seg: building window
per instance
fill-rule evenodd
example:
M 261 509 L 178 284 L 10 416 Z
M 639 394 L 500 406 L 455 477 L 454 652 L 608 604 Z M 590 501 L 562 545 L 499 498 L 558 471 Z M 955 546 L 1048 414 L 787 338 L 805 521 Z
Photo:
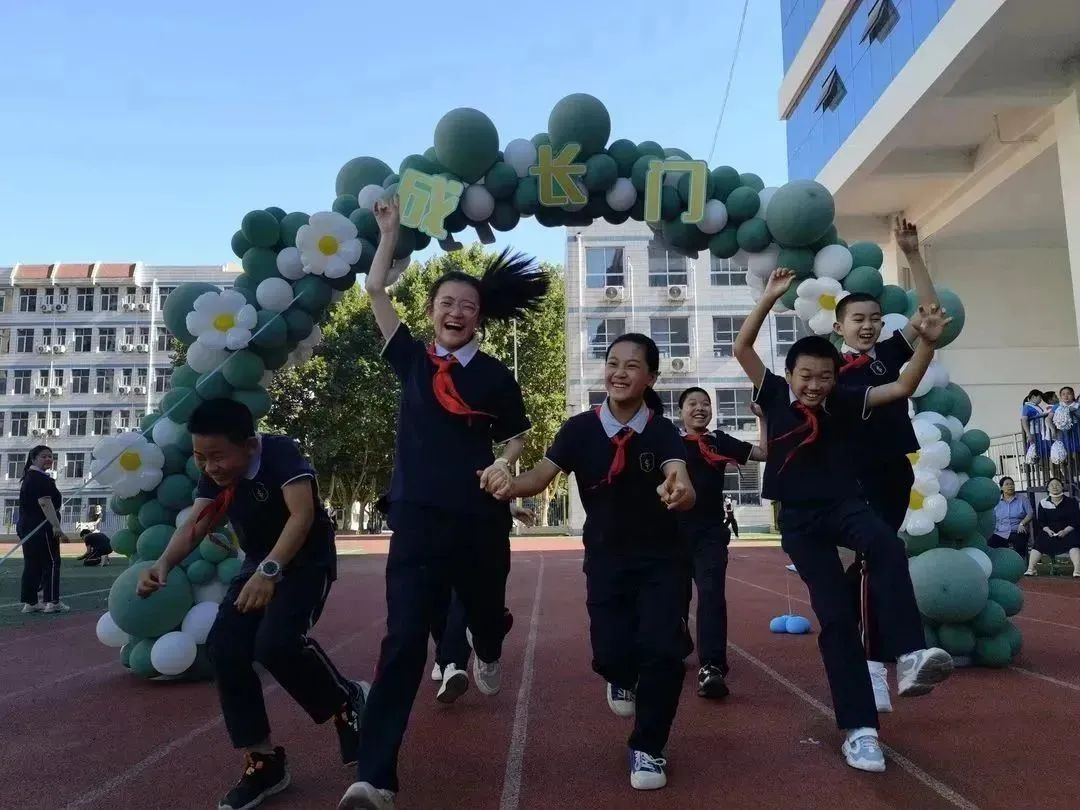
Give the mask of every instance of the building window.
M 69 411 L 69 434 L 73 436 L 87 436 L 87 411 L 83 410 Z
M 59 432 L 61 428 L 61 420 L 62 416 L 60 411 L 56 410 L 50 411 L 49 422 L 49 427 Z
M 589 358 L 594 359 L 604 359 L 608 345 L 617 337 L 625 333 L 625 319 L 588 318 L 586 321 L 587 339 L 589 346 Z
M 11 414 L 11 435 L 15 437 L 27 437 L 29 430 L 29 411 L 13 411 Z
M 38 293 L 37 289 L 23 289 L 19 291 L 19 311 L 25 313 L 37 311 L 37 303 Z
M 591 247 L 585 249 L 586 259 L 586 287 L 592 289 L 602 289 L 609 286 L 624 286 L 625 282 L 624 255 L 624 247 Z
M 165 302 L 168 296 L 176 287 L 162 287 L 158 287 L 158 298 L 157 302 L 159 310 L 163 310 Z
M 128 327 L 124 327 L 123 336 L 123 344 L 134 344 L 135 340 L 135 326 L 130 326 Z
M 876 0 L 868 13 L 866 26 L 860 39 L 860 43 L 865 42 L 868 38 L 873 42 L 881 42 L 887 38 L 899 20 L 899 12 L 892 0 Z
M 65 474 L 67 478 L 74 479 L 81 479 L 85 477 L 85 454 L 82 452 L 68 452 L 66 455 L 66 463 Z
M 119 311 L 119 288 L 115 287 L 103 287 L 101 290 L 101 311 Z
M 665 318 L 650 318 L 650 332 L 651 336 L 658 346 L 661 357 L 670 358 L 676 357 L 685 358 L 690 357 L 689 324 L 688 318 L 682 317 Z
M 67 306 L 69 299 L 69 292 L 68 288 L 56 287 L 58 288 L 54 288 L 55 304 L 60 305 Z
M 64 388 L 64 369 L 54 369 L 53 374 L 54 385 L 57 387 Z
M 669 252 L 663 244 L 654 239 L 648 243 L 648 285 L 652 288 L 662 288 L 674 285 L 688 285 L 688 261 L 685 257 Z
M 154 391 L 157 393 L 164 393 L 169 390 L 173 368 L 171 367 L 157 368 L 154 369 Z
M 156 343 L 156 350 L 160 352 L 165 352 L 169 351 L 169 346 L 171 337 L 167 328 L 159 326 L 160 327 L 156 327 L 157 336 Z
M 46 368 L 37 370 L 38 380 L 37 385 L 43 387 L 48 387 L 50 384 L 50 371 Z
M 76 523 L 79 519 L 83 508 L 83 502 L 82 498 L 76 497 L 70 499 L 62 505 L 62 511 L 61 520 L 64 525 L 68 525 Z
M 41 345 L 46 346 L 52 346 L 53 335 L 51 328 L 43 328 L 41 335 Z
M 18 508 L 19 502 L 17 498 L 5 498 L 3 502 L 3 519 L 6 526 L 13 527 L 17 520 L 18 516 Z
M 605 401 L 607 397 L 607 393 L 605 389 L 598 391 L 588 391 L 588 403 L 590 409 L 601 406 Z
M 99 514 L 103 517 L 105 516 L 108 499 L 103 497 L 89 497 L 87 500 L 87 518 L 92 520 L 95 515 Z
M 9 328 L 5 327 L 6 328 L 0 328 L 0 352 L 7 353 L 10 351 L 10 341 L 11 333 Z
M 102 436 L 109 435 L 112 431 L 112 410 L 94 410 L 93 415 L 93 419 L 94 435 L 98 435 Z
M 27 395 L 31 393 L 32 389 L 31 371 L 23 369 L 13 370 L 13 393 L 17 395 Z
M 8 454 L 7 459 L 7 478 L 11 480 L 17 480 L 20 476 L 22 472 L 22 468 L 24 461 L 22 454 Z
M 7 387 L 8 371 L 5 369 L 0 369 L 0 394 L 7 394 Z
M 735 338 L 745 321 L 745 317 L 719 316 L 713 316 L 713 354 L 716 358 L 733 356 L 733 343 Z
M 131 368 L 124 368 L 120 370 L 121 380 L 120 385 L 129 387 L 133 385 L 133 373 L 135 371 Z
M 826 76 L 822 83 L 822 91 L 814 110 L 835 111 L 846 95 L 846 87 L 834 67 Z
M 733 259 L 722 259 L 712 256 L 710 267 L 710 286 L 744 286 L 746 282 L 747 267 L 736 263 Z
M 681 411 L 678 405 L 678 400 L 681 393 L 682 389 L 656 389 L 656 393 L 659 397 L 664 407 L 664 415 L 670 419 L 680 430 L 684 427 L 681 416 Z
M 759 462 L 750 461 L 746 464 L 738 467 L 731 465 L 726 468 L 724 489 L 726 495 L 730 496 L 735 503 L 741 505 L 760 505 L 760 487 Z
M 115 328 L 100 328 L 99 333 L 98 350 L 101 352 L 114 352 L 117 350 L 116 343 L 116 332 Z
M 72 379 L 72 393 L 77 394 L 86 394 L 90 393 L 90 369 L 74 369 L 71 371 Z
M 55 333 L 55 342 L 52 344 L 55 346 L 65 346 L 66 342 L 66 336 L 67 328 L 56 328 Z
M 88 352 L 92 351 L 92 334 L 93 330 L 90 328 L 74 328 L 74 343 L 73 350 L 76 352 Z
M 113 392 L 114 373 L 114 369 L 102 369 L 100 368 L 96 370 L 95 388 L 95 392 L 99 394 L 108 394 Z
M 33 351 L 34 335 L 34 330 L 31 328 L 21 328 L 16 330 L 16 347 L 15 351 L 19 353 L 28 353 Z
M 84 288 L 77 288 L 76 293 L 76 305 L 77 311 L 84 312 L 89 312 L 93 311 L 94 297 L 94 290 L 91 286 Z
M 46 411 L 36 411 L 35 427 L 39 430 L 44 431 L 49 427 L 48 412 Z
M 757 420 L 751 409 L 752 397 L 752 387 L 740 387 L 738 388 L 724 388 L 716 389 L 714 404 L 714 409 L 718 426 L 722 426 L 726 430 L 757 430 Z
M 118 411 L 118 427 L 121 429 L 130 429 L 132 426 L 132 421 L 131 410 L 126 409 Z
M 148 386 L 148 371 L 146 367 L 141 367 L 136 369 L 136 385 L 145 387 Z
M 785 315 L 774 315 L 776 334 L 776 352 L 778 357 L 784 357 L 793 344 L 799 339 L 809 334 L 807 329 L 796 315 Z
M 138 344 L 143 345 L 148 345 L 150 342 L 150 331 L 149 327 L 139 327 L 139 333 Z

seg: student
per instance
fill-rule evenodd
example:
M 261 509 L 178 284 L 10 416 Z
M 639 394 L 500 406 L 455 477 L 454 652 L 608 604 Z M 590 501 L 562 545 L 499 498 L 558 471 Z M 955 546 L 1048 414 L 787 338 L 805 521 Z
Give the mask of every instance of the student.
M 907 455 L 920 449 L 909 417 L 907 400 L 899 399 L 873 410 L 852 434 L 856 472 L 865 497 L 872 508 L 895 533 L 899 532 L 907 511 L 915 475 Z M 917 332 L 911 323 L 879 343 L 883 327 L 883 312 L 877 298 L 865 293 L 853 293 L 841 299 L 836 305 L 834 331 L 844 339 L 839 382 L 846 386 L 877 386 L 896 382 L 904 364 L 911 359 Z M 865 559 L 858 555 L 848 571 L 856 614 L 859 618 L 877 707 L 880 712 L 892 712 L 886 657 L 882 651 L 880 623 L 889 620 L 871 609 L 874 598 L 867 596 L 876 586 L 878 572 L 870 569 Z M 920 254 L 917 228 L 908 221 L 897 219 L 895 225 L 896 242 L 907 258 L 920 305 L 927 309 L 939 304 L 928 270 Z M 873 454 L 861 451 L 867 446 L 875 448 Z M 907 571 L 906 559 L 900 562 Z
M 517 318 L 540 304 L 550 280 L 533 260 L 506 252 L 490 261 L 481 278 L 453 270 L 436 280 L 428 292 L 427 314 L 433 326 L 434 342 L 426 346 L 401 323 L 386 288 L 399 230 L 399 201 L 378 201 L 374 213 L 382 235 L 365 284 L 379 329 L 387 342 L 383 353 L 402 386 L 389 506 L 392 533 L 386 574 L 387 628 L 362 730 L 356 781 L 341 799 L 340 808 L 391 808 L 398 788 L 397 759 L 415 697 L 424 674 L 430 630 L 445 623 L 452 590 L 459 595 L 473 639 L 473 678 L 480 693 L 491 697 L 500 691 L 506 581 L 510 564 L 509 536 L 511 521 L 509 510 L 482 489 L 494 482 L 509 483 L 511 469 L 524 447 L 524 435 L 530 427 L 521 392 L 510 368 L 479 349 L 480 332 L 487 322 Z M 493 445 L 504 445 L 498 460 Z
M 76 559 L 83 562 L 83 566 L 109 566 L 109 556 L 112 552 L 110 537 L 99 531 L 88 529 L 84 529 L 79 533 L 86 547 L 86 552 Z
M 713 415 L 711 399 L 704 389 L 692 386 L 681 393 L 679 403 L 683 425 L 689 474 L 697 496 L 694 508 L 679 515 L 679 522 L 692 554 L 693 579 L 697 586 L 698 598 L 696 623 L 699 664 L 697 695 L 708 698 L 723 698 L 729 694 L 726 678 L 729 670 L 727 656 L 727 612 L 725 586 L 728 550 L 731 535 L 727 527 L 732 502 L 724 497 L 726 464 L 742 465 L 751 460 L 764 462 L 766 439 L 760 436 L 758 447 L 736 439 L 719 429 L 708 431 Z M 689 613 L 691 590 L 687 587 L 686 617 Z
M 62 499 L 54 480 L 48 473 L 54 462 L 54 453 L 48 446 L 38 445 L 29 450 L 25 463 L 19 491 L 19 515 L 16 524 L 16 532 L 22 545 L 24 564 L 21 580 L 22 613 L 67 613 L 69 608 L 60 598 L 60 572 L 61 568 L 60 543 L 68 540 L 62 529 L 59 516 Z M 39 603 L 39 588 L 43 593 L 44 604 Z
M 317 724 L 333 719 L 344 764 L 355 762 L 366 685 L 345 680 L 316 641 L 307 634 L 319 619 L 336 573 L 334 531 L 320 499 L 314 470 L 301 454 L 295 441 L 287 436 L 256 434 L 251 412 L 241 403 L 227 399 L 211 399 L 199 404 L 188 421 L 196 462 L 202 472 L 191 516 L 177 529 L 159 560 L 139 575 L 138 594 L 145 597 L 166 586 L 169 572 L 187 558 L 196 544 L 227 517 L 246 556 L 238 577 L 231 582 L 207 641 L 225 724 L 233 746 L 246 752 L 242 777 L 220 802 L 220 810 L 252 808 L 289 786 L 290 777 L 284 748 L 273 744 L 260 680 L 252 665 L 260 662 Z
M 686 450 L 674 425 L 663 417 L 663 405 L 652 387 L 658 377 L 659 353 L 655 342 L 642 334 L 625 334 L 607 348 L 605 370 L 606 400 L 601 406 L 570 418 L 560 429 L 542 462 L 504 487 L 488 485 L 500 498 L 529 497 L 545 490 L 561 472 L 574 473 L 587 518 L 583 532 L 585 551 L 584 565 L 594 670 L 605 679 L 607 704 L 617 716 L 636 718 L 629 742 L 630 786 L 640 790 L 661 789 L 666 783 L 664 752 L 682 689 L 686 640 L 684 618 L 686 585 L 689 579 L 689 549 L 672 511 L 692 509 L 696 496 L 686 468 Z
M 1026 446 L 1029 453 L 1033 452 L 1035 459 L 1042 461 L 1049 458 L 1052 441 L 1052 433 L 1049 418 L 1051 411 L 1050 406 L 1045 401 L 1043 392 L 1037 389 L 1032 389 L 1025 398 L 1022 408 L 1022 417 L 1021 424 Z
M 725 499 L 724 508 L 725 512 L 724 521 L 726 526 L 728 526 L 732 535 L 737 538 L 739 537 L 739 529 L 734 509 L 734 505 L 730 497 Z
M 877 737 L 878 715 L 845 573 L 835 547 L 840 544 L 863 554 L 879 585 L 870 594 L 876 612 L 889 620 L 881 626 L 883 653 L 896 657 L 900 696 L 926 694 L 952 671 L 953 661 L 943 649 L 924 649 L 924 634 L 906 562 L 905 546 L 894 531 L 862 498 L 849 442 L 871 410 L 911 396 L 933 357 L 933 345 L 948 322 L 938 307 L 921 308 L 911 321 L 920 340 L 909 363 L 896 382 L 872 387 L 837 386 L 841 356 L 827 339 L 813 335 L 796 341 L 786 355 L 786 380 L 767 371 L 753 345 L 768 314 L 796 277 L 783 267 L 772 274 L 763 295 L 745 321 L 734 343 L 734 355 L 755 386 L 754 397 L 764 413 L 769 441 L 762 496 L 780 503 L 779 520 L 783 546 L 809 590 L 811 603 L 821 627 L 819 641 L 839 728 L 847 733 L 842 749 L 848 765 L 863 771 L 883 771 L 886 763 Z M 873 446 L 861 451 L 877 455 Z

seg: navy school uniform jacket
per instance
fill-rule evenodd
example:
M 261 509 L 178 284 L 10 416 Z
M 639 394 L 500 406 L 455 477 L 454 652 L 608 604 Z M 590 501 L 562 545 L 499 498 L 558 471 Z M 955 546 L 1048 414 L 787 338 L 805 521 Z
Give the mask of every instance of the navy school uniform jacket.
M 684 529 L 696 529 L 706 526 L 723 525 L 725 518 L 724 496 L 726 464 L 718 462 L 715 467 L 703 457 L 695 437 L 687 434 L 684 438 L 688 469 L 697 497 L 694 508 L 687 512 L 679 512 L 678 518 Z M 706 440 L 713 451 L 742 465 L 747 463 L 753 450 L 753 445 L 735 438 L 720 430 L 715 430 L 706 434 Z
M 319 497 L 315 470 L 302 455 L 296 441 L 287 436 L 259 434 L 260 450 L 253 459 L 246 476 L 236 484 L 235 494 L 228 510 L 228 517 L 246 557 L 240 574 L 249 576 L 275 545 L 290 515 L 282 490 L 286 485 L 306 480 L 310 487 L 314 510 L 313 521 L 303 545 L 285 570 L 302 566 L 316 566 L 329 568 L 332 576 L 336 570 L 335 529 Z M 213 499 L 222 489 L 203 473 L 197 487 L 197 497 Z
M 875 409 L 852 436 L 858 447 L 873 447 L 873 454 L 863 452 L 855 454 L 858 461 L 871 463 L 878 458 L 894 459 L 917 451 L 919 447 L 908 413 L 908 400 L 902 399 Z M 845 363 L 840 372 L 839 382 L 845 386 L 860 387 L 888 384 L 898 380 L 902 366 L 911 359 L 914 351 L 901 330 L 897 330 L 891 337 L 877 344 L 869 353 L 870 362 L 854 361 L 845 353 Z
M 477 473 L 494 463 L 493 445 L 503 443 L 528 431 L 531 425 L 527 417 L 521 391 L 511 371 L 503 363 L 470 344 L 455 353 L 460 362 L 449 372 L 458 392 L 471 409 L 492 415 L 466 417 L 448 413 L 435 398 L 432 381 L 435 371 L 424 344 L 414 338 L 405 324 L 401 324 L 384 348 L 384 356 L 402 384 L 393 473 L 389 495 L 389 503 L 412 502 L 455 512 L 505 515 L 507 507 L 480 489 Z
M 871 387 L 836 385 L 825 403 L 815 411 L 820 433 L 814 442 L 798 447 L 809 435 L 806 417 L 796 406 L 795 397 L 785 379 L 766 370 L 761 387 L 754 390 L 754 399 L 764 411 L 769 441 L 762 490 L 762 497 L 788 505 L 824 505 L 860 494 L 854 455 L 858 453 L 875 454 L 877 449 L 872 447 L 855 450 L 851 445 L 851 437 L 868 415 L 867 398 Z
M 58 516 L 61 510 L 62 498 L 53 478 L 46 473 L 34 467 L 29 467 L 26 472 L 20 487 L 19 500 L 19 515 L 16 527 L 17 534 L 24 539 L 37 529 L 36 537 L 44 537 L 46 532 L 52 531 L 41 506 L 38 502 L 41 498 L 50 497 Z
M 561 427 L 546 455 L 562 472 L 575 474 L 586 517 L 582 539 L 586 548 L 602 547 L 661 557 L 687 556 L 687 545 L 679 533 L 676 515 L 662 503 L 656 489 L 664 480 L 663 465 L 670 460 L 685 461 L 686 453 L 679 432 L 667 418 L 651 414 L 644 406 L 629 424 L 636 432 L 627 447 L 625 467 L 612 483 L 604 483 L 617 452 L 600 416 L 605 405 L 571 417 Z M 608 411 L 609 421 L 616 424 Z

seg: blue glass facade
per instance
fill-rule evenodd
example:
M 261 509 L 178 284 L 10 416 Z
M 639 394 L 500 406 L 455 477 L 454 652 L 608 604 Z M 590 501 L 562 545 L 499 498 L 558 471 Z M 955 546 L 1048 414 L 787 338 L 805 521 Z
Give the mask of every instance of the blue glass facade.
M 781 0 L 781 16 L 784 70 L 789 68 L 793 60 L 823 5 L 824 0 Z
M 814 178 L 874 105 L 880 96 L 952 5 L 953 0 L 892 0 L 898 12 L 898 21 L 883 41 L 860 40 L 866 27 L 868 14 L 875 0 L 860 0 L 834 45 L 806 88 L 787 122 L 788 166 L 790 179 Z M 822 83 L 834 67 L 847 92 L 834 110 L 816 108 L 821 98 Z M 821 3 L 816 0 L 781 0 L 782 11 L 793 20 L 799 12 L 793 8 L 800 5 L 820 9 Z M 806 34 L 790 46 L 786 27 L 784 31 L 785 65 L 790 47 L 796 52 Z

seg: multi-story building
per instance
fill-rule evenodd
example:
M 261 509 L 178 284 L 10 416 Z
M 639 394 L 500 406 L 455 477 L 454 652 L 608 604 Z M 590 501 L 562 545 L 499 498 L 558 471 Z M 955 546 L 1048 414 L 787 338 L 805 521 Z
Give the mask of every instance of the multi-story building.
M 1080 311 L 1080 16 L 1071 0 L 780 0 L 785 73 L 779 95 L 779 114 L 787 122 L 789 177 L 815 178 L 835 194 L 840 233 L 848 239 L 874 239 L 886 249 L 886 280 L 907 285 L 907 270 L 891 239 L 889 220 L 899 213 L 918 224 L 934 281 L 959 293 L 966 310 L 966 325 L 959 339 L 940 354 L 952 377 L 972 395 L 977 424 L 993 435 L 1012 434 L 1019 429 L 1020 406 L 1026 392 L 1080 384 L 1077 331 Z
M 65 527 L 84 520 L 91 506 L 103 507 L 106 528 L 116 527 L 116 517 L 107 510 L 108 492 L 89 478 L 91 451 L 101 437 L 138 428 L 140 418 L 154 407 L 168 387 L 172 371 L 171 337 L 162 320 L 162 306 L 169 292 L 183 282 L 204 281 L 228 287 L 239 273 L 238 266 L 146 266 L 140 263 L 64 263 L 56 264 L 21 264 L 0 269 L 0 506 L 0 534 L 12 534 L 21 473 L 29 448 L 46 443 L 56 452 L 57 483 L 65 499 L 62 517 Z
M 748 441 L 757 441 L 757 422 L 750 410 L 751 386 L 733 357 L 733 341 L 753 303 L 746 281 L 746 269 L 733 260 L 719 260 L 705 252 L 692 260 L 670 252 L 645 224 L 631 221 L 617 226 L 599 220 L 587 228 L 567 228 L 566 279 L 567 319 L 567 407 L 571 415 L 604 402 L 604 351 L 613 338 L 627 331 L 651 335 L 661 351 L 661 371 L 656 388 L 668 416 L 680 424 L 677 402 L 681 390 L 698 385 L 711 393 L 718 427 Z M 740 508 L 740 523 L 747 525 L 770 525 L 770 510 L 761 508 L 759 464 L 728 470 L 727 490 Z M 781 369 L 788 346 L 805 333 L 794 314 L 773 315 L 758 342 L 758 350 L 775 371 Z M 579 529 L 584 517 L 575 487 L 571 487 L 570 526 Z

